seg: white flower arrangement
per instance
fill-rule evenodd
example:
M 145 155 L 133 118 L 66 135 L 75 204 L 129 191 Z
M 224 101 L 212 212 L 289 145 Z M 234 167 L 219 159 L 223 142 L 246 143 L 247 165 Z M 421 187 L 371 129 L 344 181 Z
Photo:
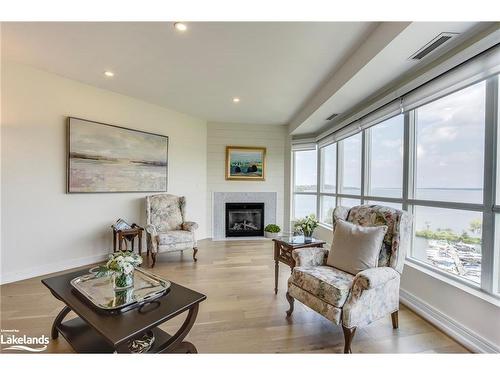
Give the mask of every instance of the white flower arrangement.
M 138 266 L 143 262 L 142 257 L 132 252 L 128 251 L 120 251 L 109 255 L 109 259 L 105 265 L 101 265 L 98 270 L 98 274 L 102 275 L 117 274 L 121 274 L 130 275 L 134 270 Z

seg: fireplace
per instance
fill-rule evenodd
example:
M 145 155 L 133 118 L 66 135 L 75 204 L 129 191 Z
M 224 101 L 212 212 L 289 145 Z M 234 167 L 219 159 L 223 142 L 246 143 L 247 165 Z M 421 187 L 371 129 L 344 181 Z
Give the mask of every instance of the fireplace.
M 264 236 L 264 203 L 225 203 L 226 229 L 226 237 L 257 236 Z

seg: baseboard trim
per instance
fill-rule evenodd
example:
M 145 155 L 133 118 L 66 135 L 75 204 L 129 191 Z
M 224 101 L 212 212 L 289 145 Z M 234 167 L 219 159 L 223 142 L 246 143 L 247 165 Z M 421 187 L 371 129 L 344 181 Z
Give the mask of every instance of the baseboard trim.
M 414 295 L 402 289 L 400 291 L 400 299 L 401 303 L 437 327 L 471 351 L 477 353 L 500 353 L 500 348 L 497 346 L 441 312 Z
M 63 271 L 103 261 L 108 257 L 109 253 L 105 253 L 92 256 L 66 260 L 54 263 L 13 272 L 2 273 L 0 276 L 0 285 L 49 274 L 51 273 Z

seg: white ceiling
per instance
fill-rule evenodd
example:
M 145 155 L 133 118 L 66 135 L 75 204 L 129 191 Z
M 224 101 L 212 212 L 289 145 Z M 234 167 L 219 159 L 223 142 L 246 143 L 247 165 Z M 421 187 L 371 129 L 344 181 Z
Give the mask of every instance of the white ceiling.
M 467 22 L 410 22 L 406 26 L 403 22 L 397 30 L 382 30 L 387 24 L 379 26 L 370 36 L 361 49 L 373 44 L 384 35 L 388 35 L 385 42 L 380 44 L 378 48 L 373 50 L 364 63 L 359 65 L 359 69 L 352 69 L 348 72 L 344 72 L 345 67 L 338 69 L 331 79 L 338 81 L 340 76 L 344 76 L 340 84 L 333 86 L 324 93 L 322 98 L 314 98 L 310 99 L 317 102 L 309 108 L 304 108 L 302 112 L 291 121 L 291 130 L 294 135 L 314 134 L 331 125 L 326 119 L 333 113 L 344 114 L 349 112 L 351 108 L 356 107 L 359 103 L 386 88 L 406 74 L 422 67 L 477 33 L 492 25 L 487 23 Z M 409 60 L 410 56 L 442 32 L 452 32 L 459 35 L 420 61 Z M 353 54 L 350 59 L 345 62 L 346 66 L 352 66 L 360 57 Z
M 174 29 L 172 23 L 49 23 L 2 23 L 2 57 L 23 63 L 92 85 L 144 100 L 212 121 L 269 124 L 287 124 L 297 112 L 323 83 L 363 42 L 378 24 L 366 22 L 294 23 L 188 23 L 188 31 L 180 33 Z M 103 77 L 104 70 L 112 70 L 116 76 L 111 79 Z M 241 103 L 232 103 L 232 97 L 241 97 Z
M 240 22 L 187 22 L 188 30 L 181 34 L 169 22 L 113 22 L 47 23 L 2 23 L 2 57 L 23 63 L 92 85 L 154 103 L 211 121 L 250 124 L 289 124 L 289 131 L 295 135 L 316 134 L 329 125 L 326 119 L 332 113 L 344 114 L 364 100 L 382 90 L 408 73 L 428 63 L 454 46 L 489 26 L 488 23 L 460 22 Z M 461 34 L 439 50 L 419 62 L 411 61 L 408 57 L 442 32 L 453 32 Z M 103 76 L 105 70 L 112 70 L 116 76 L 110 79 Z M 234 96 L 242 99 L 237 105 L 231 101 Z

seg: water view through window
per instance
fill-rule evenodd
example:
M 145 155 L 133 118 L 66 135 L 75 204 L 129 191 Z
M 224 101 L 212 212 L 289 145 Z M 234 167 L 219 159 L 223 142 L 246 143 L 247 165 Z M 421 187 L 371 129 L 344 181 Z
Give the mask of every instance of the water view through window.
M 418 108 L 415 112 L 416 142 L 415 198 L 421 200 L 466 203 L 483 203 L 484 146 L 485 138 L 485 82 L 479 83 Z M 477 212 L 430 207 L 414 207 L 415 237 L 412 256 L 427 263 L 476 283 L 480 283 L 481 269 L 481 250 L 482 212 Z
M 412 256 L 417 259 L 433 265 L 440 269 L 464 278 L 475 283 L 480 283 L 481 271 L 481 245 L 482 223 L 482 213 L 469 211 L 417 206 L 414 210 L 415 234 Z
M 485 119 L 485 83 L 482 82 L 416 109 L 416 147 L 417 151 L 415 179 L 416 191 L 416 199 L 471 203 L 483 203 L 484 149 Z
M 375 126 L 368 130 L 369 150 L 369 183 L 368 188 L 370 196 L 402 198 L 403 172 L 403 147 L 404 115 L 398 115 Z

